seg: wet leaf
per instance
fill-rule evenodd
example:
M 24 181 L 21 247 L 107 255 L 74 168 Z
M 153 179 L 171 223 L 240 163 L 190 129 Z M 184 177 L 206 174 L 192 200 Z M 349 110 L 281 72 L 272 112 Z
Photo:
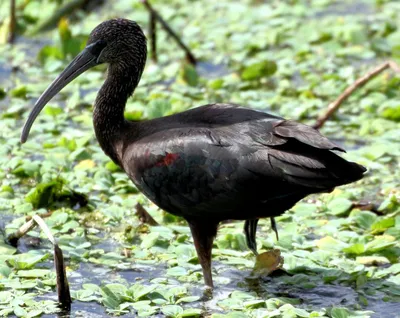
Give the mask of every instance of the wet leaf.
M 345 246 L 346 248 L 346 244 L 330 236 L 327 236 L 321 239 L 316 242 L 318 248 L 319 248 L 322 250 L 331 251 L 336 252 L 342 250 Z
M 177 305 L 168 305 L 163 307 L 162 306 L 161 310 L 163 314 L 169 317 L 179 317 L 184 311 L 182 307 Z
M 344 215 L 348 212 L 349 212 L 353 205 L 353 203 L 349 200 L 345 198 L 336 198 L 329 202 L 327 206 L 328 210 L 330 214 L 339 216 Z
M 345 248 L 343 248 L 343 252 L 350 254 L 355 254 L 357 255 L 362 254 L 366 251 L 365 246 L 365 245 L 361 243 L 357 243 Z
M 12 258 L 8 259 L 8 263 L 16 269 L 21 270 L 32 268 L 34 265 L 47 259 L 51 255 L 49 254 L 18 254 Z
M 181 69 L 179 76 L 181 80 L 182 81 L 188 85 L 191 86 L 197 86 L 199 83 L 199 76 L 197 72 L 195 67 L 192 64 L 188 63 L 184 63 Z
M 270 60 L 266 60 L 264 61 L 255 63 L 248 66 L 244 68 L 241 74 L 242 79 L 247 81 L 259 79 L 266 77 L 272 76 L 277 70 L 277 66 L 275 62 Z
M 22 270 L 18 271 L 18 275 L 19 277 L 32 278 L 42 278 L 49 275 L 50 274 L 50 270 L 46 269 L 33 269 L 31 270 Z
M 363 257 L 357 257 L 356 260 L 359 263 L 365 265 L 379 266 L 381 265 L 390 264 L 389 260 L 387 258 L 379 256 L 365 256 Z
M 189 308 L 188 309 L 184 309 L 184 310 L 180 315 L 179 313 L 178 317 L 200 317 L 202 312 L 202 310 L 201 309 Z
M 56 196 L 61 190 L 63 186 L 63 180 L 55 180 L 47 183 L 38 184 L 35 189 L 31 190 L 26 197 L 26 201 L 32 204 L 32 206 L 36 209 L 49 206 L 54 200 Z
M 16 248 L 9 245 L 5 243 L 0 241 L 0 255 L 10 255 L 15 254 L 17 250 Z
M 387 230 L 387 229 L 395 226 L 395 219 L 393 218 L 389 218 L 385 219 L 379 220 L 372 224 L 371 226 L 371 230 L 375 233 L 381 233 Z
M 253 271 L 256 275 L 261 275 L 266 276 L 278 269 L 281 269 L 283 265 L 284 260 L 282 256 L 281 255 L 280 250 L 275 249 L 258 255 L 257 254 L 256 261 Z
M 343 308 L 332 308 L 331 311 L 331 317 L 334 318 L 347 318 L 349 317 L 349 313 L 347 309 Z

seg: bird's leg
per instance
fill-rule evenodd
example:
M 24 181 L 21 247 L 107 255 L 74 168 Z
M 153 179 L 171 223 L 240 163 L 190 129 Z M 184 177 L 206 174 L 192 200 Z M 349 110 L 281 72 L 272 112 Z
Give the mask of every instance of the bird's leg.
M 219 223 L 211 220 L 204 220 L 192 219 L 188 220 L 198 257 L 200 263 L 202 267 L 205 285 L 213 288 L 213 282 L 211 268 L 212 247 L 215 236 L 216 236 L 218 224 Z
M 277 241 L 279 241 L 279 239 L 277 227 L 276 222 L 274 218 L 275 217 L 270 217 L 271 225 L 271 227 L 273 230 L 275 232 Z
M 244 229 L 246 238 L 246 242 L 248 247 L 254 254 L 256 257 L 258 254 L 257 249 L 256 236 L 257 226 L 259 219 L 253 219 L 249 220 L 245 221 Z

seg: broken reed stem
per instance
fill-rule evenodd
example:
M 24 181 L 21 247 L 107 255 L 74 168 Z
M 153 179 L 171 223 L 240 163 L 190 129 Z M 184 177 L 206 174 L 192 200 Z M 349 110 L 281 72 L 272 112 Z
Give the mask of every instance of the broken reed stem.
M 34 215 L 32 218 L 41 229 L 53 245 L 57 245 L 57 244 L 54 237 L 51 232 L 47 225 L 42 218 L 38 215 Z
M 27 222 L 20 227 L 16 232 L 12 233 L 7 237 L 7 241 L 13 246 L 16 247 L 18 243 L 18 240 L 25 235 L 34 228 L 35 228 L 37 224 L 34 220 L 32 216 L 27 216 L 26 219 Z M 49 212 L 42 214 L 38 214 L 41 218 L 45 218 L 51 216 L 53 212 Z
M 400 67 L 393 61 L 387 61 L 373 69 L 363 76 L 359 78 L 352 84 L 348 87 L 345 90 L 337 99 L 328 105 L 326 112 L 319 117 L 313 127 L 319 130 L 324 124 L 332 115 L 347 98 L 358 88 L 363 86 L 369 81 L 376 76 L 385 70 L 390 68 L 396 72 L 400 72 Z
M 58 300 L 62 308 L 70 312 L 72 302 L 66 271 L 63 254 L 58 244 L 54 244 L 54 255 L 55 269 L 57 278 L 57 282 Z
M 66 274 L 65 265 L 62 251 L 59 247 L 55 239 L 47 225 L 42 218 L 38 215 L 34 215 L 30 220 L 19 228 L 16 232 L 9 235 L 7 240 L 14 246 L 16 246 L 19 239 L 26 234 L 31 230 L 37 225 L 39 226 L 53 245 L 54 247 L 54 258 L 55 268 L 57 279 L 58 300 L 61 306 L 65 310 L 70 310 L 72 301 L 71 299 L 69 286 Z
M 16 247 L 20 238 L 25 235 L 34 228 L 35 228 L 36 224 L 32 218 L 31 220 L 21 226 L 16 232 L 12 233 L 7 237 L 7 241 L 13 246 Z
M 10 18 L 9 29 L 9 33 L 7 41 L 10 44 L 14 42 L 16 29 L 16 0 L 10 0 Z
M 180 38 L 172 29 L 168 24 L 160 15 L 151 5 L 147 0 L 141 0 L 141 1 L 149 12 L 151 13 L 154 19 L 159 21 L 161 25 L 164 29 L 170 36 L 174 38 L 174 39 L 185 53 L 186 54 L 186 58 L 191 65 L 196 65 L 197 62 L 196 59 L 190 50 L 183 42 Z

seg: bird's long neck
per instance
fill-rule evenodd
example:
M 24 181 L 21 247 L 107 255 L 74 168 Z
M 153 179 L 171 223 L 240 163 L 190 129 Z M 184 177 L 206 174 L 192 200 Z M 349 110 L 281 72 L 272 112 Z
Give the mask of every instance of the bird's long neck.
M 122 150 L 127 126 L 130 126 L 124 118 L 124 113 L 125 107 L 128 97 L 132 94 L 138 83 L 143 69 L 134 65 L 110 65 L 108 69 L 108 77 L 98 93 L 95 103 L 93 117 L 94 126 L 96 137 L 103 151 L 116 163 L 121 165 Z

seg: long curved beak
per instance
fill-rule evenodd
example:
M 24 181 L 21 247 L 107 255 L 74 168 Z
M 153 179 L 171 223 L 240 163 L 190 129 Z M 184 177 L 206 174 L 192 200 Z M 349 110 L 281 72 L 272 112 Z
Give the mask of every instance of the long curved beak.
M 65 69 L 50 85 L 43 93 L 39 98 L 35 104 L 23 128 L 20 140 L 21 140 L 21 143 L 25 143 L 29 135 L 30 130 L 36 118 L 47 103 L 60 91 L 68 84 L 77 77 L 84 72 L 90 68 L 98 64 L 97 62 L 98 56 L 92 54 L 88 48 L 85 48 L 82 52 L 77 55 L 73 60 Z

